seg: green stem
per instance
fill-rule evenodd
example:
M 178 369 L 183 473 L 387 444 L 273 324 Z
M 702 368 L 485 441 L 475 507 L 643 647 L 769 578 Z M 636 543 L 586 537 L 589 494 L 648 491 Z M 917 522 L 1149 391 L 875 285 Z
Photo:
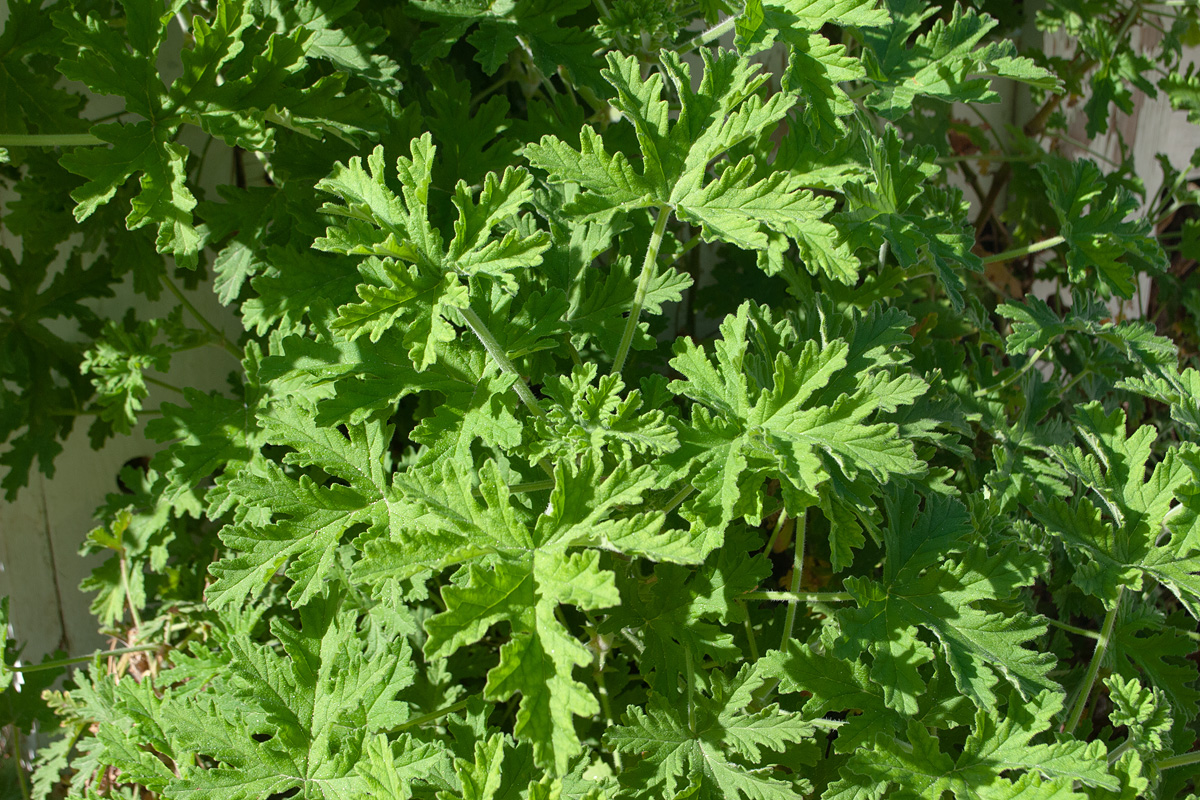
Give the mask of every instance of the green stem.
M 793 568 L 789 591 L 790 595 L 798 595 L 802 579 L 804 552 L 806 544 L 806 532 L 807 508 L 795 520 L 795 546 Z M 793 602 L 788 605 L 780 647 L 780 651 L 785 650 L 788 642 L 791 638 L 798 607 L 797 603 Z
M 1045 352 L 1046 347 L 1043 347 L 1030 356 L 1024 365 L 1005 380 L 998 385 L 993 387 L 986 387 L 975 392 L 975 397 L 982 397 L 997 392 L 1002 391 L 1010 386 L 1017 381 L 1034 366 Z
M 103 145 L 108 143 L 91 134 L 85 133 L 73 134 L 8 134 L 0 135 L 0 147 L 55 147 Z
M 1047 618 L 1047 623 L 1068 632 L 1078 635 L 1098 640 L 1101 637 L 1098 633 L 1055 620 Z
M 1198 750 L 1166 758 L 1155 763 L 1159 770 L 1164 770 L 1187 765 L 1200 763 L 1200 750 Z
M 1059 235 L 1028 245 L 988 256 L 981 260 L 984 265 L 1003 262 L 1028 255 L 1034 254 L 1057 246 L 1065 242 L 1065 237 Z
M 119 556 L 119 563 L 122 585 L 135 629 L 140 633 L 142 626 L 142 622 L 131 595 L 128 576 L 128 567 L 126 555 L 122 545 L 122 550 Z
M 55 669 L 76 664 L 89 662 L 98 656 L 117 656 L 132 653 L 142 652 L 159 651 L 163 649 L 161 645 L 140 645 L 104 651 L 97 651 L 88 655 L 53 660 L 26 666 L 4 666 L 13 672 L 26 673 Z
M 514 484 L 508 487 L 511 494 L 528 493 L 554 489 L 555 481 L 551 480 L 544 480 L 540 481 L 531 481 Z
M 694 697 L 694 686 L 695 676 L 693 658 L 690 647 L 684 646 L 687 688 L 686 686 L 687 697 L 688 719 L 689 731 L 694 735 L 696 732 L 696 721 Z
M 49 412 L 54 416 L 75 417 L 98 416 L 103 412 L 99 411 L 77 410 L 62 409 Z M 136 416 L 148 416 L 159 415 L 162 413 L 160 409 L 139 409 L 134 412 Z
M 591 628 L 591 635 L 595 637 L 597 643 L 596 650 L 596 663 L 593 675 L 599 697 L 606 728 L 612 728 L 615 724 L 611 701 L 604 676 L 607 650 L 598 632 L 598 625 L 591 613 L 585 610 L 585 614 Z M 614 765 L 619 772 L 623 767 L 620 753 L 616 749 L 610 750 Z
M 165 285 L 195 320 L 211 334 L 221 342 L 223 347 L 240 362 L 244 354 L 236 348 L 229 340 L 224 333 L 209 321 L 182 292 L 169 276 L 165 274 L 162 277 Z
M 795 519 L 795 547 L 792 573 L 789 592 L 780 594 L 787 594 L 789 598 L 798 597 L 802 577 L 804 552 L 806 544 L 807 509 L 804 509 Z M 784 627 L 779 650 L 785 651 L 792 636 L 797 610 L 797 602 L 790 602 L 785 617 Z M 779 678 L 766 682 L 754 695 L 752 707 L 762 709 L 779 684 Z M 765 592 L 762 594 L 775 594 Z
M 664 514 L 669 513 L 680 504 L 696 490 L 690 483 L 681 489 L 660 509 Z
M 669 208 L 664 204 L 658 207 L 658 215 L 644 259 L 634 298 L 614 363 L 612 371 L 615 375 L 622 371 L 631 345 L 637 329 L 640 315 L 651 280 L 655 271 L 657 258 L 670 214 Z
M 1036 160 L 1036 157 L 1027 155 L 1008 155 L 1001 153 L 987 153 L 982 152 L 973 154 L 939 157 L 935 159 L 935 163 L 946 164 L 975 161 L 1006 162 L 1028 162 Z
M 1123 596 L 1123 587 L 1118 591 L 1118 596 L 1111 609 L 1106 613 L 1093 655 L 1075 703 L 1063 728 L 1065 733 L 1072 733 L 1079 723 L 1090 698 L 1091 692 L 1110 642 Z
M 702 235 L 698 233 L 691 237 L 683 246 L 679 252 L 671 262 L 666 266 L 672 266 L 702 243 Z
M 752 621 L 747 613 L 744 623 L 748 642 L 750 658 L 752 662 L 757 662 L 759 655 L 757 640 Z M 745 612 L 743 603 L 743 612 Z
M 872 83 L 868 83 L 850 90 L 846 92 L 846 96 L 852 101 L 865 97 L 872 93 L 876 90 L 876 86 Z
M 1112 764 L 1116 763 L 1124 752 L 1134 746 L 1134 742 L 1133 738 L 1127 738 L 1124 742 L 1107 755 L 1107 763 Z
M 822 728 L 829 730 L 836 730 L 848 723 L 846 720 L 831 720 L 823 718 L 818 718 L 804 721 L 811 724 L 815 727 Z
M 738 16 L 734 15 L 726 19 L 675 48 L 675 52 L 682 54 L 690 51 L 700 46 L 705 45 L 714 40 L 719 38 L 733 28 L 736 24 Z
M 21 795 L 24 800 L 31 800 L 31 793 L 27 777 L 21 763 L 22 740 L 20 728 L 15 723 L 12 725 L 13 733 L 14 757 L 14 764 Z
M 528 386 L 486 324 L 470 306 L 459 310 L 466 323 L 483 345 L 485 349 L 502 372 L 515 377 L 514 390 L 527 408 L 538 417 L 547 418 L 546 412 L 540 407 Z
M 148 375 L 143 375 L 143 378 L 146 382 L 183 395 L 184 394 L 183 389 L 174 385 Z
M 768 555 L 775 550 L 775 548 L 785 528 L 788 518 L 786 511 L 781 510 L 779 514 L 764 553 Z
M 855 598 L 848 592 L 807 592 L 785 591 L 761 591 L 747 593 L 739 596 L 740 600 L 749 601 L 753 600 L 785 602 L 793 604 L 803 603 L 808 604 L 842 602 L 851 602 Z
M 1060 392 L 1060 396 L 1064 396 L 1081 380 L 1091 372 L 1090 368 L 1085 368 L 1063 387 Z
M 469 698 L 457 702 L 451 705 L 408 721 L 400 725 L 389 730 L 388 733 L 396 733 L 413 728 L 419 727 L 465 708 L 468 702 Z

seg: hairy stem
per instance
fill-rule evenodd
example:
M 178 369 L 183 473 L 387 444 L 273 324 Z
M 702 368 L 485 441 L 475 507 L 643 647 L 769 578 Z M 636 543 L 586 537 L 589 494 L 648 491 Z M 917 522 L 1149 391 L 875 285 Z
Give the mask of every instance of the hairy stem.
M 682 54 L 709 43 L 719 38 L 735 27 L 738 16 L 731 16 L 709 29 L 688 40 L 675 48 L 675 52 Z
M 795 547 L 792 573 L 789 592 L 780 594 L 786 594 L 788 598 L 799 597 L 799 591 L 803 570 L 803 562 L 806 539 L 807 508 L 795 518 Z M 779 649 L 783 652 L 791 639 L 797 611 L 797 602 L 790 602 L 785 617 L 784 628 Z M 767 702 L 779 684 L 779 678 L 766 682 L 754 695 L 752 707 L 761 709 Z M 775 594 L 765 592 L 761 594 Z
M 689 483 L 677 492 L 660 510 L 665 514 L 673 510 L 695 491 L 694 487 Z
M 1116 600 L 1105 616 L 1093 655 L 1077 698 L 1063 727 L 1063 732 L 1072 733 L 1079 723 L 1087 705 L 1102 662 L 1112 638 L 1112 634 L 1123 597 L 1123 587 L 1119 592 Z
M 1035 352 L 1029 357 L 1024 365 L 1001 383 L 994 387 L 986 387 L 976 391 L 975 397 L 983 397 L 996 392 L 1002 391 L 1010 386 L 1017 381 L 1035 365 L 1044 353 L 1047 348 L 1043 347 Z
M 747 593 L 740 596 L 739 599 L 747 601 L 753 600 L 785 602 L 793 604 L 803 603 L 808 604 L 842 602 L 853 602 L 853 596 L 847 592 L 809 592 L 787 591 L 761 591 Z
M 803 562 L 806 543 L 806 533 L 807 509 L 795 518 L 795 545 L 793 567 L 789 590 L 790 594 L 795 595 L 799 594 L 803 571 Z M 788 605 L 780 647 L 783 651 L 791 638 L 798 607 L 797 603 L 793 602 Z
M 669 208 L 664 205 L 658 207 L 658 214 L 638 281 L 634 298 L 614 363 L 612 371 L 615 375 L 622 371 L 631 345 L 637 329 L 640 316 L 651 279 L 655 271 L 657 258 L 670 214 Z
M 754 629 L 753 622 L 747 613 L 744 623 L 748 644 L 750 658 L 752 662 L 757 662 L 759 655 L 757 643 L 757 638 Z M 743 608 L 745 614 L 744 603 L 739 603 Z
M 482 344 L 490 356 L 503 373 L 516 377 L 513 387 L 518 396 L 527 408 L 538 417 L 546 418 L 546 413 L 538 404 L 529 387 L 486 324 L 470 306 L 459 310 L 465 321 Z
M 412 728 L 419 727 L 448 715 L 464 709 L 468 702 L 468 698 L 457 702 L 451 705 L 408 721 L 394 728 L 390 729 L 389 733 L 397 733 Z
M 184 294 L 169 276 L 165 274 L 161 277 L 165 285 L 188 312 L 203 328 L 220 341 L 223 348 L 236 358 L 240 362 L 244 354 L 227 338 L 225 334 L 206 318 Z
M 103 140 L 86 132 L 77 134 L 8 134 L 0 135 L 0 147 L 56 147 L 101 145 L 108 144 Z
M 142 622 L 135 604 L 131 595 L 128 574 L 128 563 L 123 546 L 119 555 L 120 577 L 121 575 L 122 588 L 125 594 L 127 603 L 135 629 L 140 634 L 142 626 Z
M 1157 762 L 1156 765 L 1159 770 L 1164 770 L 1182 766 L 1200 763 L 1200 750 L 1197 750 L 1163 759 Z
M 1064 237 L 1060 235 L 1042 240 L 1026 246 L 1009 250 L 982 258 L 982 263 L 986 265 L 1003 262 L 1030 255 L 1058 246 L 1066 241 Z
M 174 385 L 148 375 L 143 375 L 143 380 L 150 384 L 184 395 L 183 389 Z
M 688 721 L 689 731 L 694 735 L 696 732 L 696 720 L 694 696 L 694 689 L 695 673 L 694 669 L 693 658 L 690 647 L 685 646 L 684 650 L 685 658 L 686 677 L 687 685 L 686 689 L 687 695 Z
M 1098 633 L 1055 620 L 1047 618 L 1047 623 L 1062 630 L 1078 635 L 1098 640 L 1101 636 Z
M 21 764 L 22 750 L 23 746 L 21 732 L 19 726 L 14 723 L 12 726 L 13 736 L 13 753 L 15 770 L 19 787 L 23 800 L 31 800 L 32 796 L 25 771 Z
M 89 655 L 72 657 L 23 666 L 5 666 L 13 672 L 26 673 L 41 671 L 89 662 L 98 656 L 108 657 L 140 652 L 160 651 L 164 648 L 160 643 L 151 645 L 139 645 L 105 651 L 100 649 Z

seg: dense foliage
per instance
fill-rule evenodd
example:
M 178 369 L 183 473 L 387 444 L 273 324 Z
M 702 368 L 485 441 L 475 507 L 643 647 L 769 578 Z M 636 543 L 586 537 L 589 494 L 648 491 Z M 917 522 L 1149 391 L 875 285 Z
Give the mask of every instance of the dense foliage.
M 1188 366 L 1200 342 L 1200 193 L 1187 165 L 1162 160 L 1165 188 L 1148 197 L 1127 149 L 1117 162 L 1080 158 L 1075 115 L 1095 138 L 1143 91 L 1200 117 L 1200 77 L 1180 59 L 1200 38 L 1197 4 L 1056 0 L 1027 20 L 1014 2 L 936 5 L 920 0 L 325 0 L 11 0 L 0 44 L 0 176 L 8 190 L 0 265 L 0 457 L 10 501 L 38 469 L 51 476 L 64 438 L 84 419 L 95 445 L 142 428 L 161 448 L 123 470 L 83 549 L 107 557 L 84 584 L 113 651 L 28 665 L 10 641 L 1 676 L 12 792 L 39 798 L 748 798 L 1179 798 L 1196 796 L 1200 577 L 1200 373 Z M 214 347 L 228 352 L 229 386 L 212 392 L 169 370 L 181 352 Z M 1010 130 L 985 125 L 975 110 L 1003 93 L 1028 96 L 1029 117 Z M 1011 38 L 1020 25 L 1070 37 L 1065 58 L 1019 50 Z M 1163 33 L 1156 51 L 1134 50 L 1129 37 L 1149 25 Z M 102 317 L 97 299 L 135 296 L 128 314 Z M 229 319 L 203 316 L 195 292 L 215 292 Z M 22 744 L 35 729 L 41 746 L 29 777 Z M 70 661 L 89 663 L 49 690 Z

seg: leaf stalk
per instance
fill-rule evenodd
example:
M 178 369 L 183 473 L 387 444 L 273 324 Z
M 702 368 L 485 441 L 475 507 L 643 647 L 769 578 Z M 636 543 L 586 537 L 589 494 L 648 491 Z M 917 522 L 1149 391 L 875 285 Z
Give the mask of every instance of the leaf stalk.
M 103 140 L 89 133 L 80 133 L 78 134 L 10 134 L 0 135 L 0 147 L 58 147 L 103 145 L 107 143 Z
M 1111 642 L 1119 609 L 1123 598 L 1124 588 L 1122 587 L 1114 604 L 1106 613 L 1093 655 L 1078 695 L 1066 722 L 1063 727 L 1063 732 L 1072 733 L 1080 722 L 1088 702 L 1106 652 Z
M 1057 235 L 1020 248 L 1016 248 L 988 256 L 981 260 L 984 265 L 1004 262 L 1025 256 L 1035 254 L 1062 244 L 1066 241 L 1065 237 Z
M 644 260 L 636 288 L 634 299 L 613 366 L 612 373 L 617 374 L 623 370 L 637 327 L 651 279 L 655 271 L 657 258 L 670 214 L 669 206 L 661 205 L 658 209 L 658 214 Z

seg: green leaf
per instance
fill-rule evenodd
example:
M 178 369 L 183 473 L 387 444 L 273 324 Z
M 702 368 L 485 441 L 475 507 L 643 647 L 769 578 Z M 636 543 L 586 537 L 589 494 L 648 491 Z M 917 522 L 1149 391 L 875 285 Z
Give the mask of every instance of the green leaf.
M 870 750 L 861 750 L 851 757 L 843 771 L 854 774 L 846 783 L 863 786 L 858 777 L 875 786 L 876 793 L 894 787 L 906 796 L 937 800 L 950 791 L 956 797 L 982 800 L 997 797 L 1055 797 L 1073 781 L 1109 790 L 1119 789 L 1120 781 L 1109 773 L 1104 744 L 1065 740 L 1049 743 L 1034 743 L 1035 738 L 1045 738 L 1055 713 L 1062 709 L 1061 696 L 1045 692 L 1026 702 L 1010 702 L 1003 717 L 982 710 L 977 713 L 974 728 L 957 758 L 941 750 L 937 738 L 916 721 L 908 723 L 907 742 L 879 734 Z M 845 789 L 827 797 L 853 797 Z M 998 773 L 1022 776 L 1017 781 Z M 1033 772 L 1042 779 L 1023 777 Z
M 600 44 L 590 31 L 560 25 L 561 21 L 585 5 L 584 0 L 520 0 L 482 5 L 470 0 L 418 0 L 413 5 L 414 15 L 435 24 L 421 34 L 416 47 L 420 61 L 424 63 L 446 56 L 452 44 L 473 27 L 478 26 L 467 38 L 477 51 L 475 59 L 489 75 L 494 74 L 515 49 L 525 50 L 546 80 L 555 75 L 560 66 L 565 67 L 576 85 L 595 88 L 599 94 L 599 82 L 593 54 Z
M 76 342 L 79 330 L 98 325 L 98 316 L 84 301 L 111 296 L 116 277 L 108 259 L 92 259 L 85 267 L 81 254 L 70 256 L 60 270 L 50 271 L 54 251 L 41 253 L 25 250 L 19 263 L 9 248 L 0 248 L 0 274 L 6 285 L 0 289 L 0 305 L 9 310 L 0 319 L 0 375 L 5 385 L 0 387 L 0 439 L 10 445 L 0 456 L 7 471 L 1 483 L 7 500 L 12 501 L 21 487 L 26 486 L 35 459 L 42 473 L 54 476 L 54 459 L 62 449 L 61 442 L 73 428 L 74 413 L 93 392 L 89 380 L 80 373 L 84 349 Z M 57 317 L 69 321 L 60 326 Z
M 887 24 L 889 17 L 887 10 L 879 8 L 879 0 L 761 0 L 761 2 L 748 2 L 742 15 L 738 20 L 735 44 L 740 52 L 751 55 L 769 47 L 778 39 L 794 45 L 804 41 L 812 33 L 829 24 L 845 27 L 877 27 Z
M 871 421 L 877 413 L 913 403 L 927 386 L 908 372 L 890 376 L 875 358 L 843 339 L 802 342 L 790 320 L 774 322 L 765 310 L 744 303 L 737 315 L 725 318 L 715 350 L 715 360 L 688 340 L 678 340 L 671 366 L 685 378 L 671 382 L 670 390 L 695 401 L 690 422 L 676 421 L 681 448 L 671 456 L 700 491 L 686 503 L 683 514 L 699 527 L 720 530 L 739 515 L 754 523 L 762 516 L 762 490 L 768 477 L 780 480 L 791 494 L 785 494 L 785 506 L 796 515 L 836 481 L 872 481 L 884 484 L 893 476 L 920 476 L 925 468 L 891 423 Z
M 241 603 L 248 595 L 256 594 L 281 567 L 293 582 L 288 594 L 295 607 L 303 606 L 324 590 L 321 583 L 334 568 L 337 546 L 345 532 L 362 523 L 374 535 L 384 535 L 398 527 L 405 514 L 404 505 L 391 485 L 384 454 L 391 437 L 391 428 L 372 422 L 349 426 L 344 436 L 338 428 L 315 426 L 311 407 L 299 401 L 275 404 L 263 422 L 265 443 L 291 447 L 283 463 L 317 467 L 342 483 L 326 485 L 302 473 L 296 481 L 274 462 L 240 472 L 226 485 L 238 503 L 234 524 L 222 530 L 221 540 L 237 554 L 214 563 L 210 568 L 217 581 L 207 588 L 206 597 L 213 606 Z M 266 524 L 260 509 L 276 521 Z
M 1171 448 L 1147 476 L 1147 465 L 1157 430 L 1146 425 L 1127 435 L 1125 414 L 1120 408 L 1107 415 L 1099 403 L 1089 403 L 1078 410 L 1074 421 L 1090 452 L 1075 448 L 1059 448 L 1057 455 L 1065 469 L 1098 498 L 1111 521 L 1102 520 L 1100 512 L 1086 496 L 1070 504 L 1062 500 L 1035 506 L 1032 511 L 1050 535 L 1062 543 L 1077 570 L 1079 587 L 1112 605 L 1122 588 L 1140 589 L 1143 575 L 1150 575 L 1172 591 L 1194 617 L 1200 617 L 1200 584 L 1186 533 L 1177 528 L 1173 538 L 1160 546 L 1156 544 L 1176 496 L 1194 478 L 1185 460 L 1194 457 L 1192 448 Z
M 236 471 L 251 460 L 263 442 L 262 430 L 255 416 L 262 393 L 255 378 L 259 353 L 251 346 L 243 363 L 247 373 L 242 397 L 228 397 L 215 392 L 204 393 L 188 387 L 183 393 L 187 408 L 166 401 L 160 406 L 161 416 L 147 423 L 145 435 L 160 442 L 172 441 L 170 446 L 159 451 L 151 462 L 152 467 L 163 475 L 166 482 L 165 497 L 175 504 L 204 486 L 205 481 L 215 473 Z
M 637 785 L 651 787 L 663 797 L 695 796 L 704 800 L 745 797 L 754 800 L 800 800 L 811 787 L 802 781 L 795 781 L 769 763 L 764 764 L 763 750 L 782 751 L 789 744 L 812 738 L 814 727 L 797 714 L 781 711 L 777 705 L 750 712 L 755 692 L 766 680 L 752 665 L 745 665 L 731 681 L 718 670 L 712 673 L 711 695 L 689 693 L 686 709 L 667 703 L 661 695 L 652 695 L 647 711 L 632 705 L 620 725 L 605 733 L 605 742 L 617 752 L 638 755 L 640 763 L 628 775 Z
M 403 324 L 406 344 L 418 372 L 427 368 L 436 360 L 437 344 L 451 341 L 456 335 L 452 322 L 469 303 L 468 278 L 483 275 L 512 290 L 517 284 L 512 270 L 537 266 L 550 241 L 542 231 L 523 236 L 515 227 L 497 240 L 492 234 L 531 199 L 531 177 L 521 169 L 506 169 L 502 177 L 489 172 L 478 199 L 462 180 L 456 185 L 454 202 L 459 213 L 449 245 L 429 220 L 428 194 L 436 149 L 428 134 L 411 142 L 412 158 L 398 158 L 396 168 L 402 191 L 399 197 L 387 186 L 382 145 L 373 151 L 364 170 L 361 158 L 352 158 L 346 166 L 338 165 L 330 177 L 318 183 L 317 189 L 340 197 L 344 204 L 326 203 L 321 211 L 346 221 L 329 227 L 315 245 L 318 249 L 345 254 L 369 254 L 381 259 L 365 266 L 364 277 L 380 276 L 383 284 L 361 283 L 357 291 L 363 302 L 342 307 L 333 327 L 351 339 L 368 333 L 374 343 L 387 329 Z
M 1124 680 L 1114 675 L 1105 679 L 1113 706 L 1110 718 L 1114 727 L 1125 727 L 1128 731 L 1128 740 L 1148 758 L 1154 758 L 1172 752 L 1171 737 L 1172 718 L 1169 705 L 1163 693 L 1156 688 L 1144 686 L 1135 679 Z
M 635 389 L 622 396 L 624 382 L 618 373 L 597 378 L 597 367 L 592 363 L 574 369 L 569 378 L 554 376 L 543 385 L 542 391 L 550 400 L 544 403 L 548 416 L 534 420 L 535 439 L 529 455 L 533 460 L 590 454 L 599 461 L 608 452 L 627 462 L 632 462 L 635 454 L 661 454 L 673 451 L 677 446 L 676 433 L 661 410 L 643 410 L 642 393 Z
M 868 666 L 859 660 L 843 660 L 790 640 L 783 650 L 770 651 L 761 661 L 763 674 L 778 678 L 780 691 L 786 693 L 807 692 L 810 696 L 803 706 L 803 715 L 812 720 L 831 712 L 849 712 L 834 741 L 834 752 L 849 754 L 872 744 L 877 733 L 895 734 L 903 730 L 907 717 L 890 707 L 886 701 L 884 687 L 870 678 Z
M 484 696 L 497 703 L 522 694 L 513 734 L 532 743 L 537 764 L 565 775 L 572 757 L 581 750 L 572 717 L 594 715 L 600 708 L 590 691 L 571 676 L 575 667 L 590 663 L 589 651 L 556 619 L 555 608 L 563 603 L 589 610 L 611 607 L 620 601 L 612 573 L 601 567 L 597 548 L 658 559 L 695 563 L 702 555 L 678 532 L 661 532 L 662 514 L 617 515 L 619 508 L 636 505 L 653 481 L 649 468 L 629 469 L 622 465 L 602 481 L 596 462 L 586 456 L 578 468 L 559 463 L 554 472 L 555 485 L 544 512 L 535 516 L 513 502 L 494 462 L 487 462 L 480 472 L 479 503 L 465 467 L 451 460 L 399 480 L 408 498 L 427 511 L 412 524 L 393 531 L 389 542 L 368 543 L 365 570 L 372 574 L 411 575 L 422 569 L 462 565 L 442 594 L 447 609 L 427 621 L 426 657 L 441 658 L 479 640 L 495 624 L 508 621 L 513 635 L 501 649 L 499 664 L 489 671 Z
M 736 661 L 743 653 L 725 626 L 731 623 L 746 622 L 749 615 L 737 597 L 756 588 L 768 575 L 768 563 L 751 555 L 762 546 L 757 533 L 735 525 L 726 535 L 724 544 L 709 554 L 699 569 L 671 564 L 656 564 L 651 580 L 643 583 L 640 576 L 618 576 L 618 586 L 622 594 L 621 607 L 610 610 L 600 628 L 603 633 L 616 636 L 633 631 L 641 647 L 638 660 L 639 671 L 656 692 L 669 697 L 679 692 L 679 666 L 686 661 L 688 652 L 723 665 Z
M 1065 239 L 1069 248 L 1065 259 L 1070 280 L 1078 284 L 1088 280 L 1094 269 L 1096 286 L 1105 297 L 1110 293 L 1130 299 L 1136 287 L 1136 276 L 1142 272 L 1161 273 L 1167 266 L 1166 256 L 1152 235 L 1148 219 L 1126 219 L 1137 211 L 1139 203 L 1129 191 L 1115 182 L 1107 182 L 1096 164 L 1087 160 L 1069 161 L 1060 157 L 1053 157 L 1036 165 L 1059 223 L 1059 235 Z
M 958 689 L 983 711 L 997 707 L 996 685 L 1002 678 L 1028 699 L 1057 686 L 1047 677 L 1054 663 L 1053 656 L 1027 649 L 1027 643 L 1045 634 L 1045 624 L 1022 613 L 1002 614 L 988 610 L 988 601 L 1009 601 L 1020 587 L 1031 584 L 1043 567 L 1039 558 L 1009 548 L 990 555 L 981 548 L 971 548 L 960 558 L 920 571 L 924 557 L 897 571 L 891 583 L 848 577 L 845 582 L 860 608 L 838 612 L 843 634 L 835 652 L 844 659 L 866 650 L 874 656 L 870 675 L 886 689 L 888 706 L 908 714 L 914 711 L 925 684 L 920 668 L 934 658 L 934 649 L 916 637 L 919 627 L 933 635 L 937 651 L 945 658 Z
M 378 759 L 376 733 L 399 725 L 408 718 L 407 705 L 394 697 L 414 680 L 409 648 L 403 637 L 389 641 L 385 632 L 357 631 L 354 613 L 337 610 L 335 603 L 317 602 L 301 609 L 299 629 L 277 619 L 270 628 L 282 645 L 282 653 L 235 637 L 230 640 L 231 658 L 226 676 L 193 707 L 171 702 L 163 712 L 180 754 L 199 753 L 220 763 L 208 770 L 179 759 L 180 775 L 172 779 L 168 793 L 195 798 L 252 799 L 297 788 L 299 797 L 325 799 L 367 794 L 368 781 L 356 767 Z M 433 744 L 418 745 L 405 738 L 394 764 L 413 778 L 425 777 L 430 762 L 444 758 Z
M 835 217 L 852 247 L 878 251 L 881 245 L 888 244 L 888 253 L 902 269 L 924 272 L 931 270 L 939 277 L 955 310 L 963 308 L 962 290 L 966 287 L 956 271 L 962 266 L 977 273 L 983 270 L 983 262 L 972 251 L 975 236 L 968 219 L 968 207 L 959 192 L 924 185 L 939 172 L 930 149 L 921 148 L 910 156 L 904 153 L 902 141 L 895 128 L 888 126 L 881 140 L 867 146 L 872 175 L 866 180 L 848 182 L 845 186 L 848 207 Z
M 787 113 L 795 99 L 780 92 L 764 102 L 756 93 L 767 78 L 745 59 L 724 51 L 714 55 L 702 48 L 705 70 L 698 89 L 692 87 L 690 71 L 673 53 L 664 55 L 662 66 L 681 102 L 681 111 L 673 123 L 668 119 L 662 75 L 656 73 L 643 81 L 638 60 L 610 54 L 604 76 L 618 94 L 613 103 L 634 126 L 643 158 L 640 174 L 623 154 L 609 155 L 602 140 L 589 125 L 582 128 L 578 150 L 552 135 L 526 147 L 525 153 L 531 164 L 548 172 L 551 183 L 575 183 L 585 190 L 567 209 L 585 219 L 608 220 L 615 212 L 647 207 L 671 207 L 680 219 L 700 225 L 705 241 L 726 241 L 744 249 L 767 250 L 770 232 L 795 240 L 810 271 L 823 272 L 844 283 L 852 283 L 859 267 L 833 227 L 823 220 L 834 204 L 803 189 L 795 178 L 780 170 L 755 181 L 758 164 L 753 156 L 718 163 L 722 168 L 709 180 L 709 165 L 743 142 L 758 142 L 770 134 Z
M 39 0 L 14 0 L 6 5 L 7 17 L 0 40 L 0 102 L 0 131 L 6 134 L 53 133 L 77 132 L 83 129 L 77 113 L 83 98 L 58 86 L 57 76 L 47 62 L 47 55 L 56 52 L 61 45 L 61 32 L 54 28 L 50 15 L 44 13 Z
M 927 6 L 924 0 L 886 0 L 892 24 L 862 31 L 865 47 L 863 59 L 868 79 L 878 87 L 868 104 L 886 118 L 895 120 L 910 111 L 917 97 L 927 97 L 948 102 L 979 103 L 998 102 L 999 94 L 990 88 L 993 79 L 1001 78 L 1019 81 L 1040 89 L 1062 91 L 1059 79 L 1027 58 L 1018 56 L 1015 44 L 1008 39 L 979 44 L 998 23 L 990 17 L 956 4 L 949 20 L 938 19 L 925 31 L 908 43 L 913 34 L 922 29 L 924 20 L 937 13 L 937 7 Z

